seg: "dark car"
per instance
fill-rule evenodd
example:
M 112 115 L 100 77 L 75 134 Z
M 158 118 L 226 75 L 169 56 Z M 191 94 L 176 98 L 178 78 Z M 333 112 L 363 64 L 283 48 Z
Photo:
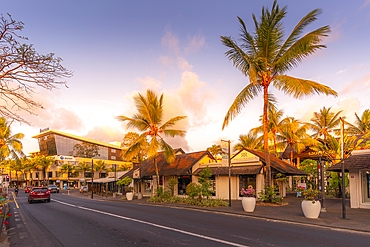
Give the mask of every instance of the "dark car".
M 50 202 L 50 190 L 46 187 L 33 187 L 28 196 L 28 201 L 30 204 L 35 201 L 39 201 L 42 200 L 48 202 Z
M 49 185 L 48 188 L 49 189 L 51 193 L 59 193 L 59 188 L 55 185 Z
M 30 191 L 33 187 L 34 186 L 27 186 L 25 189 L 25 193 L 29 193 Z

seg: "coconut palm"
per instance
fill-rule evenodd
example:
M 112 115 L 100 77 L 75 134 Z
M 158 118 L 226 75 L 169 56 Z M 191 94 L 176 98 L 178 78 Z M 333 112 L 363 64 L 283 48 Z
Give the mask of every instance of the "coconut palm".
M 278 110 L 275 108 L 269 108 L 268 111 L 267 125 L 268 133 L 268 139 L 273 141 L 275 154 L 278 154 L 277 150 L 276 137 L 278 133 L 279 133 L 281 129 L 287 121 L 287 118 L 282 119 L 284 113 L 283 110 Z M 249 131 L 255 135 L 262 133 L 263 133 L 263 124 L 261 126 L 251 129 L 251 131 Z M 262 115 L 260 118 L 260 122 L 263 123 L 263 117 Z
M 243 148 L 247 148 L 256 150 L 261 151 L 263 150 L 262 138 L 257 138 L 257 136 L 251 133 L 251 132 L 246 135 L 240 135 L 239 137 L 239 141 L 234 147 L 234 151 L 239 151 L 243 149 Z
M 17 185 L 19 185 L 18 173 L 23 171 L 25 167 L 24 168 L 24 164 L 21 159 L 10 159 L 12 160 L 7 160 L 6 163 L 8 167 L 9 170 L 15 172 L 16 177 Z
M 69 189 L 69 174 L 74 172 L 75 171 L 75 167 L 72 165 L 68 164 L 64 164 L 60 167 L 59 172 L 63 173 L 67 173 L 67 189 Z
M 299 120 L 292 118 L 287 118 L 287 123 L 281 128 L 280 132 L 277 136 L 278 143 L 277 145 L 281 147 L 290 147 L 290 159 L 292 165 L 293 163 L 293 151 L 299 153 L 307 146 L 317 145 L 317 141 L 311 138 L 306 132 L 309 127 L 305 124 L 302 124 Z
M 103 160 L 99 160 L 97 161 L 96 161 L 94 165 L 94 169 L 95 171 L 99 171 L 99 178 L 101 177 L 101 173 L 104 171 L 107 171 L 107 166 Z
M 123 122 L 127 121 L 127 128 L 137 128 L 141 133 L 132 146 L 128 148 L 124 155 L 127 160 L 135 156 L 139 153 L 144 142 L 149 138 L 148 158 L 153 158 L 157 179 L 157 188 L 159 188 L 159 176 L 156 158 L 159 151 L 163 151 L 165 158 L 168 163 L 173 163 L 175 160 L 175 153 L 171 146 L 163 139 L 163 136 L 173 137 L 178 136 L 184 137 L 186 132 L 182 130 L 172 129 L 175 124 L 181 120 L 186 118 L 186 116 L 180 116 L 174 117 L 163 123 L 163 99 L 164 97 L 162 93 L 159 98 L 152 90 L 148 89 L 145 96 L 139 93 L 134 98 L 135 103 L 138 113 L 134 114 L 133 117 L 119 116 L 116 118 Z
M 221 145 L 219 145 L 213 144 L 212 146 L 207 148 L 207 152 L 208 151 L 216 158 L 217 156 L 221 156 L 222 154 L 222 150 Z
M 46 172 L 53 163 L 54 161 L 55 160 L 50 157 L 45 156 L 43 155 L 39 155 L 36 160 L 37 164 L 40 169 L 42 169 L 43 175 L 43 180 L 44 178 L 43 184 L 45 185 L 46 176 Z M 48 178 L 49 180 L 49 177 Z M 49 182 L 48 183 L 49 185 Z
M 366 109 L 360 117 L 355 112 L 355 118 L 356 116 L 355 123 L 353 124 L 346 123 L 349 125 L 346 132 L 349 134 L 356 135 L 362 135 L 369 134 L 370 132 L 370 110 L 368 109 Z
M 336 112 L 338 113 L 330 112 L 331 108 L 331 107 L 328 108 L 324 107 L 319 111 L 321 112 L 314 112 L 314 117 L 311 119 L 311 123 L 307 123 L 310 127 L 314 133 L 312 136 L 314 138 L 319 138 L 323 137 L 326 141 L 328 139 L 331 133 L 333 133 L 339 129 L 336 128 L 338 128 L 340 124 L 340 120 L 339 116 L 342 112 L 343 111 Z
M 25 169 L 27 171 L 30 173 L 31 183 L 30 185 L 33 185 L 33 171 L 38 170 L 39 168 L 38 161 L 37 163 L 38 157 L 39 156 L 33 156 L 35 157 L 31 157 L 28 161 L 27 165 Z
M 8 122 L 5 118 L 1 117 L 0 120 L 0 161 L 3 161 L 5 158 L 10 157 L 14 159 L 18 159 L 22 157 L 24 157 L 24 155 L 22 151 L 23 147 L 21 140 L 25 136 L 22 133 L 12 134 L 11 127 L 12 122 Z
M 224 119 L 222 128 L 224 129 L 241 111 L 249 101 L 262 94 L 264 103 L 263 109 L 264 141 L 264 147 L 265 153 L 267 186 L 271 186 L 271 173 L 268 140 L 267 118 L 269 86 L 272 86 L 281 91 L 296 98 L 301 98 L 308 95 L 323 93 L 327 95 L 338 95 L 335 91 L 326 86 L 313 81 L 293 77 L 286 75 L 287 72 L 298 65 L 304 58 L 325 46 L 320 44 L 323 38 L 327 36 L 330 31 L 330 26 L 324 26 L 302 35 L 303 29 L 308 25 L 316 20 L 321 11 L 320 9 L 315 9 L 302 18 L 284 42 L 284 31 L 282 25 L 282 21 L 286 14 L 286 7 L 280 8 L 276 1 L 274 1 L 271 11 L 263 7 L 262 11 L 262 15 L 258 21 L 253 13 L 254 27 L 254 33 L 249 33 L 243 20 L 238 17 L 241 33 L 240 35 L 242 43 L 240 47 L 232 37 L 221 36 L 222 43 L 230 49 L 225 53 L 237 69 L 241 70 L 243 74 L 249 78 L 249 83 L 238 95 L 230 107 Z
M 76 168 L 76 171 L 82 172 L 83 173 L 83 177 L 85 180 L 85 174 L 87 171 L 91 171 L 91 167 L 89 163 L 84 161 L 85 162 L 79 162 L 79 163 Z

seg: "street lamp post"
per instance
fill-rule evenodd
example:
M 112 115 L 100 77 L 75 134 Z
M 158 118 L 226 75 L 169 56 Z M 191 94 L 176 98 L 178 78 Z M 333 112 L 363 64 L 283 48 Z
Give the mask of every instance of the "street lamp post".
M 91 166 L 92 172 L 92 177 L 91 192 L 91 199 L 93 199 L 93 179 L 94 175 L 93 162 L 93 158 L 92 160 L 92 168 Z

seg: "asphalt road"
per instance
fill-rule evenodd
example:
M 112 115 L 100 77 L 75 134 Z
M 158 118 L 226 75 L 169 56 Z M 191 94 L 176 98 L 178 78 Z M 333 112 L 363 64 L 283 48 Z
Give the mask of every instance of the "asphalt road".
M 9 238 L 10 246 L 66 246 L 70 247 L 77 246 L 182 246 L 333 246 L 370 246 L 370 234 L 334 230 L 327 228 L 306 226 L 298 224 L 216 213 L 197 210 L 133 204 L 90 200 L 70 197 L 62 194 L 53 194 L 51 203 L 41 202 L 28 204 L 26 195 L 22 189 L 14 202 L 10 202 L 11 212 L 15 216 L 9 218 Z

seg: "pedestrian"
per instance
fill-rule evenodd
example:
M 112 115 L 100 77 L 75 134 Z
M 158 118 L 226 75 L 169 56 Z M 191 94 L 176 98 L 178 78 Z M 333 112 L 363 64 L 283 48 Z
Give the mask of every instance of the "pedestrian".
M 18 186 L 16 186 L 14 190 L 16 197 L 18 194 Z

